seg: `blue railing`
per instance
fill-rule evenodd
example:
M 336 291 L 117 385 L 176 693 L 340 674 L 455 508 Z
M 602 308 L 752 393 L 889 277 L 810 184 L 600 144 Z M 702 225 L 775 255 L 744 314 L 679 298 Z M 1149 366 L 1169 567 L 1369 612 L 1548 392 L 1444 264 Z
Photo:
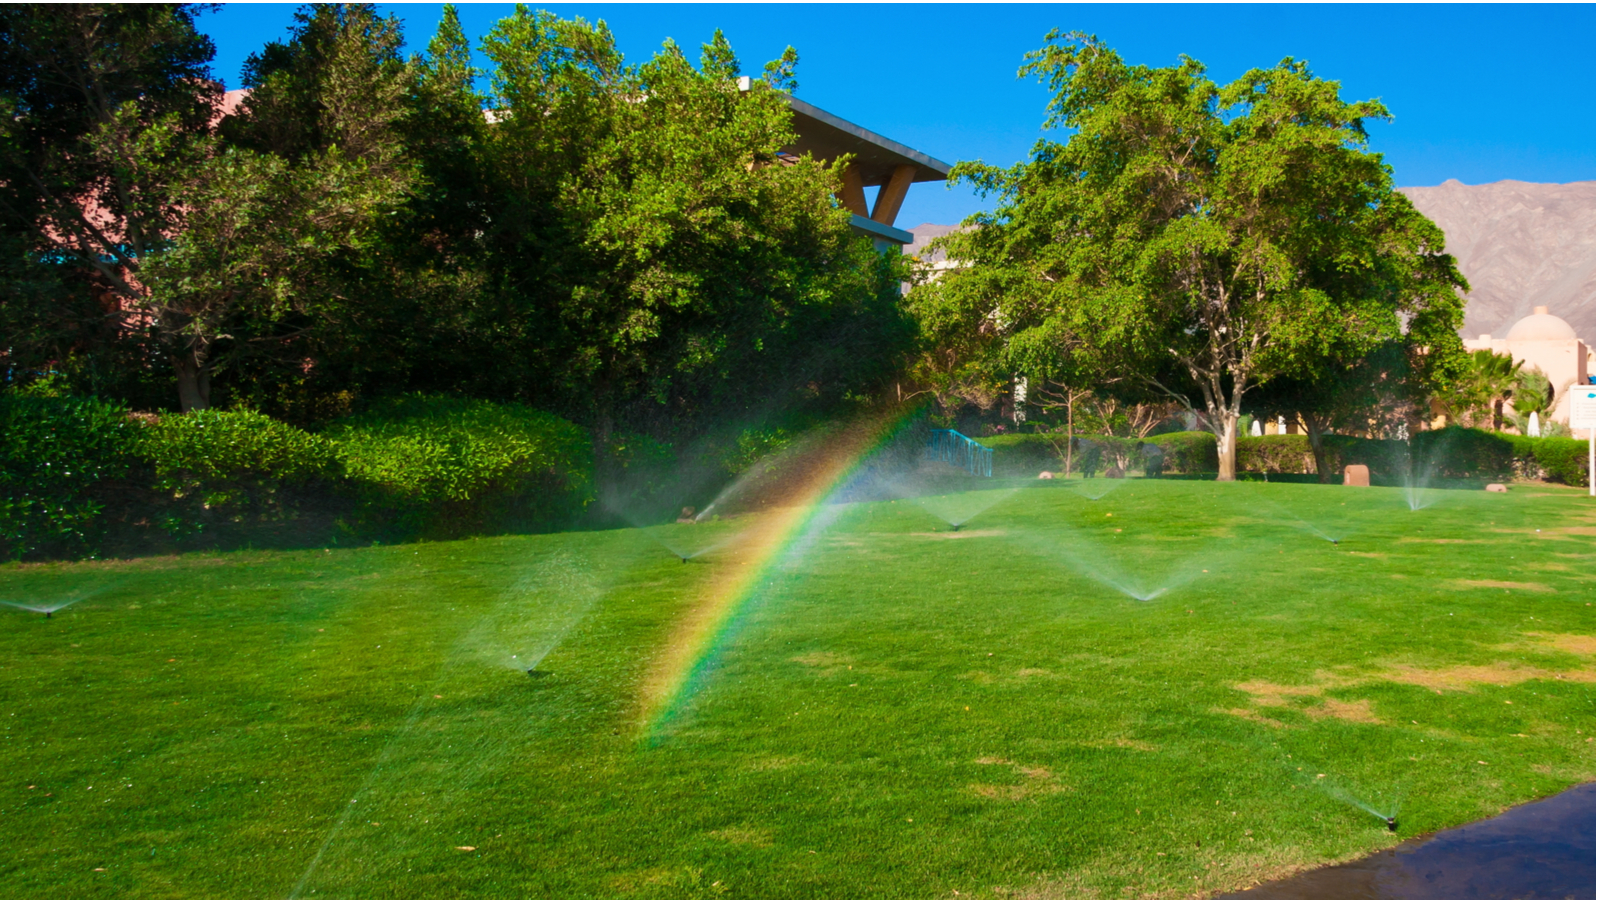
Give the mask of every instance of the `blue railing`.
M 975 476 L 992 477 L 993 450 L 983 446 L 956 431 L 948 429 L 932 429 L 927 447 L 927 459 L 942 461 L 965 469 Z

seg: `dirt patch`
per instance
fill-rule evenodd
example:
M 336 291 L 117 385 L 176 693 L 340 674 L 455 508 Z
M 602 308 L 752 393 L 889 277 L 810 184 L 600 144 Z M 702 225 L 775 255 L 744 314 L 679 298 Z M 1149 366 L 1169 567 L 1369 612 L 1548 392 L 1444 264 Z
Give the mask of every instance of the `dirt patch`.
M 1533 643 L 1560 651 L 1582 656 L 1596 656 L 1596 639 L 1595 635 L 1530 632 L 1525 635 Z
M 1218 709 L 1213 711 L 1231 715 L 1274 728 L 1283 728 L 1290 727 L 1281 721 L 1264 716 L 1254 709 Z
M 1058 782 L 1050 769 L 1043 767 L 1027 766 L 999 757 L 982 757 L 974 761 L 979 765 L 1008 767 L 1024 780 L 1019 783 L 1011 784 L 971 784 L 968 788 L 978 796 L 988 799 L 1008 801 L 1019 801 L 1063 792 L 1067 789 Z
M 1261 681 L 1254 681 L 1234 685 L 1235 689 L 1243 691 L 1251 696 L 1252 702 L 1259 706 L 1281 707 L 1290 705 L 1289 697 L 1320 697 L 1326 689 L 1343 685 L 1345 682 L 1320 672 L 1315 675 L 1319 683 L 1308 685 L 1282 685 Z
M 1017 671 L 1016 677 L 1024 679 L 1031 677 L 1051 676 L 1053 674 L 1050 670 L 1039 668 L 1025 668 Z
M 1470 691 L 1478 685 L 1510 686 L 1532 680 L 1546 678 L 1594 683 L 1596 673 L 1591 669 L 1560 671 L 1498 662 L 1490 665 L 1464 665 L 1433 669 L 1422 669 L 1404 665 L 1392 667 L 1383 677 L 1389 681 L 1420 686 L 1434 690 Z
M 1112 749 L 1110 748 L 1133 750 L 1143 752 L 1157 752 L 1160 748 L 1145 741 L 1123 737 L 1117 737 L 1109 739 L 1083 742 L 1079 742 L 1079 746 L 1100 749 Z
M 1381 719 L 1372 712 L 1369 700 L 1343 701 L 1333 698 L 1326 698 L 1320 705 L 1307 708 L 1304 713 L 1313 718 L 1335 718 L 1345 721 L 1366 724 L 1387 724 L 1385 720 Z
M 1351 551 L 1349 555 L 1374 559 L 1388 559 L 1390 554 L 1378 552 L 1365 552 Z
M 1552 593 L 1556 590 L 1551 586 L 1539 583 L 1490 580 L 1456 580 L 1450 583 L 1455 587 L 1462 589 L 1494 589 L 1515 590 L 1546 593 Z
M 746 845 L 758 847 L 769 847 L 773 844 L 772 833 L 769 829 L 763 829 L 737 827 L 708 832 L 709 836 L 729 843 Z

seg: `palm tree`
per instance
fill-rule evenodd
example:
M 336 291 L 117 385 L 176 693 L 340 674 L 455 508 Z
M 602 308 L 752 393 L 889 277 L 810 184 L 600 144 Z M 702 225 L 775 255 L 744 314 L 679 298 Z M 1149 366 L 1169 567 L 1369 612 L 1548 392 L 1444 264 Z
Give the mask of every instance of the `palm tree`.
M 1540 371 L 1534 369 L 1521 372 L 1516 383 L 1511 403 L 1519 430 L 1526 434 L 1529 414 L 1537 412 L 1542 423 L 1547 423 L 1555 402 L 1555 391 L 1549 379 Z
M 1496 353 L 1487 349 L 1471 351 L 1468 357 L 1468 368 L 1463 376 L 1442 399 L 1451 418 L 1465 425 L 1472 425 L 1484 418 L 1497 431 L 1502 423 L 1502 404 L 1512 397 L 1518 382 L 1519 363 L 1509 355 Z

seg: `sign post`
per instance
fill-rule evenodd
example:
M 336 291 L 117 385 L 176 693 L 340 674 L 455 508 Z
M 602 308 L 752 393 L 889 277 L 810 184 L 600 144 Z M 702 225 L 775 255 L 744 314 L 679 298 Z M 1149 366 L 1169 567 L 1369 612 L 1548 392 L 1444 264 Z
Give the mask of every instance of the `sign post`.
M 1569 427 L 1573 429 L 1587 429 L 1591 435 L 1588 441 L 1589 453 L 1588 464 L 1589 494 L 1596 495 L 1595 474 L 1597 457 L 1596 424 L 1596 409 L 1597 387 L 1593 385 L 1575 385 L 1570 388 L 1568 408 L 1569 412 Z

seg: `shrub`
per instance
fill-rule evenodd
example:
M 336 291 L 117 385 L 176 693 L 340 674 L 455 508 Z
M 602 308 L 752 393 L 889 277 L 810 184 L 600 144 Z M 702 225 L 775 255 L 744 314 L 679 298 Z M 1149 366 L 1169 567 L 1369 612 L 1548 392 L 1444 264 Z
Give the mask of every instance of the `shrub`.
M 993 449 L 992 474 L 997 477 L 1024 477 L 1033 476 L 1044 470 L 1060 470 L 1063 461 L 1055 443 L 1065 441 L 1065 435 L 1047 434 L 1008 434 L 976 439 L 978 444 Z
M 1509 439 L 1513 449 L 1514 465 L 1518 474 L 1528 478 L 1587 488 L 1589 482 L 1588 461 L 1588 442 L 1567 437 L 1545 437 L 1535 438 L 1517 436 Z
M 94 494 L 102 482 L 127 476 L 130 467 L 135 427 L 122 407 L 93 398 L 54 396 L 44 393 L 0 393 L 0 555 L 12 558 L 42 554 L 76 555 L 94 550 L 103 529 L 103 504 Z
M 594 499 L 592 447 L 584 430 L 558 417 L 520 405 L 417 395 L 391 401 L 335 425 L 326 432 L 360 502 L 368 524 L 403 533 L 457 534 L 503 521 L 513 526 L 541 527 L 577 512 Z
M 241 512 L 251 508 L 266 510 L 280 506 L 280 489 L 335 479 L 339 473 L 338 461 L 328 440 L 251 410 L 206 410 L 162 417 L 140 429 L 135 452 L 153 469 L 155 489 L 185 506 L 190 522 L 203 510 Z
M 1196 474 L 1217 472 L 1219 467 L 1216 439 L 1210 432 L 1173 432 L 1165 434 L 1154 435 L 1145 439 L 1145 443 L 1159 448 L 1162 455 L 1162 471 L 1177 474 Z
M 1302 435 L 1280 435 L 1246 436 L 1238 438 L 1236 465 L 1238 471 L 1293 474 L 1316 474 L 1315 460 L 1308 436 Z
M 1505 478 L 1512 474 L 1513 446 L 1511 437 L 1481 430 L 1450 426 L 1439 430 L 1419 432 L 1411 438 L 1411 464 L 1417 476 L 1468 479 L 1492 479 Z

